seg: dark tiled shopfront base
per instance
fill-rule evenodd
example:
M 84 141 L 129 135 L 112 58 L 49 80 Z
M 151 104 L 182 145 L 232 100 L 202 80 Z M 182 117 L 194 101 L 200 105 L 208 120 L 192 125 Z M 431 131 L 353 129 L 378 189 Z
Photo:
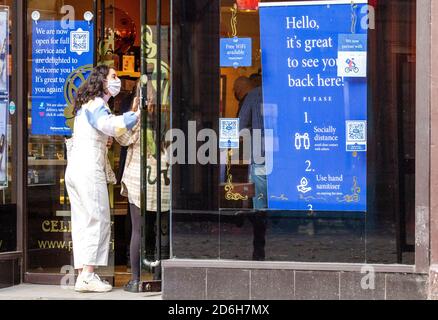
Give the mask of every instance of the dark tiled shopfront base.
M 13 286 L 14 285 L 18 285 L 20 282 L 20 272 L 18 260 L 0 260 L 0 289 Z
M 205 299 L 210 300 L 301 300 L 305 299 L 328 300 L 425 300 L 428 296 L 428 279 L 427 275 L 399 273 L 376 273 L 374 284 L 360 272 L 318 271 L 285 270 L 206 267 L 176 267 L 164 264 L 163 275 L 163 299 L 170 300 L 178 300 L 182 299 L 193 300 Z M 362 289 L 363 284 L 371 289 Z

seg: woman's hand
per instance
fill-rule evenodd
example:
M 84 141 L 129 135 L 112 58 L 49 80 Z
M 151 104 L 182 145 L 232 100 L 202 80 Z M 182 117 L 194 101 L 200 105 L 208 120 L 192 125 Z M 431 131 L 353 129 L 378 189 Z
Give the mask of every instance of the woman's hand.
M 140 97 L 135 97 L 133 101 L 132 110 L 130 111 L 137 112 L 139 110 L 140 102 Z
M 141 117 L 141 109 L 138 109 L 135 113 L 136 117 L 137 115 L 138 121 L 139 121 Z

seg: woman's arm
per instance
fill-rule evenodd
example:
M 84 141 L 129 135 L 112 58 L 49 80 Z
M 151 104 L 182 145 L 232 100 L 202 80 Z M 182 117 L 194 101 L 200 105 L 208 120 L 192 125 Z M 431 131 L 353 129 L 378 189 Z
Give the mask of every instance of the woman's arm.
M 102 102 L 95 101 L 89 108 L 85 109 L 85 112 L 89 123 L 96 129 L 109 136 L 116 137 L 120 137 L 135 126 L 139 119 L 139 115 L 134 112 L 127 112 L 120 116 L 116 116 L 111 113 L 102 100 Z
M 140 122 L 137 122 L 133 129 L 128 131 L 122 135 L 118 137 L 115 137 L 116 141 L 122 146 L 129 146 L 136 143 L 139 137 L 140 126 Z
M 132 131 L 128 131 L 122 135 L 118 137 L 115 137 L 115 140 L 122 146 L 130 146 L 132 143 Z

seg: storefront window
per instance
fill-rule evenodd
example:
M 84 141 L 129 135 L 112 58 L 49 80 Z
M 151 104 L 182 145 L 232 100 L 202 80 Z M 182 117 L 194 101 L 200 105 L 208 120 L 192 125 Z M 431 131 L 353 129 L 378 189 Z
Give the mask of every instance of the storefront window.
M 220 145 L 223 120 L 230 129 L 237 122 L 242 128 L 267 130 L 258 149 L 267 152 L 264 166 L 255 166 L 255 159 L 245 154 L 245 136 L 235 142 L 228 135 L 223 142 L 229 144 L 218 151 L 217 163 L 178 163 L 172 167 L 173 194 L 172 241 L 172 256 L 178 258 L 363 263 L 414 264 L 415 214 L 415 45 L 416 1 L 374 1 L 372 5 L 362 1 L 344 4 L 328 1 L 324 4 L 278 1 L 242 1 L 216 1 L 173 1 L 172 36 L 172 127 L 184 131 L 188 141 L 195 139 L 195 153 L 206 141 L 190 133 L 212 128 L 218 135 Z M 263 102 L 263 108 L 257 110 L 250 106 L 258 103 L 258 98 Z M 229 162 L 229 157 L 240 155 L 240 161 Z M 249 132 L 254 140 L 257 130 Z M 187 156 L 192 152 L 189 141 Z
M 115 66 L 122 81 L 122 93 L 109 103 L 114 113 L 121 114 L 130 106 L 141 75 L 141 58 L 146 57 L 147 75 L 152 85 L 147 94 L 153 97 L 143 128 L 143 140 L 155 145 L 159 134 L 161 143 L 147 154 L 144 185 L 147 191 L 141 257 L 151 261 L 157 259 L 154 224 L 157 194 L 161 194 L 162 228 L 162 258 L 176 258 L 404 264 L 414 264 L 415 196 L 415 1 L 375 1 L 371 7 L 362 0 L 352 4 L 274 1 L 162 1 L 161 23 L 156 20 L 156 1 L 147 1 L 147 26 L 142 28 L 140 21 L 140 1 L 133 3 L 105 0 L 105 26 L 101 31 L 102 13 L 93 11 L 93 1 L 29 1 L 27 14 L 28 108 L 27 214 L 27 272 L 59 273 L 62 267 L 73 265 L 69 200 L 64 179 L 66 156 L 65 138 L 70 136 L 73 119 L 71 112 L 72 96 L 95 62 Z M 127 199 L 120 195 L 121 170 L 127 150 L 115 142 L 107 155 L 119 182 L 109 187 L 113 227 L 109 265 L 104 274 L 120 276 L 121 284 L 129 274 L 130 216 Z M 13 114 L 14 88 L 10 85 L 9 96 L 0 96 L 0 108 L 4 97 L 9 118 L 5 136 L 8 144 L 8 183 L 3 192 L 4 204 L 14 203 L 14 158 L 15 120 Z M 89 30 L 98 45 L 86 53 L 71 55 L 69 39 L 62 30 Z M 162 184 L 160 193 L 153 177 L 160 150 Z M 259 166 L 254 153 L 247 155 L 248 137 L 250 147 L 266 160 Z M 94 13 L 97 24 L 83 20 L 86 10 Z M 232 135 L 236 124 L 243 130 L 240 136 Z M 260 102 L 263 107 L 257 111 L 250 108 Z M 160 110 L 153 102 L 160 94 Z M 258 128 L 263 139 L 257 143 Z M 79 43 L 75 50 L 85 50 Z M 204 148 L 210 142 L 214 149 Z M 156 58 L 161 49 L 161 62 Z M 351 44 L 356 45 L 351 55 Z

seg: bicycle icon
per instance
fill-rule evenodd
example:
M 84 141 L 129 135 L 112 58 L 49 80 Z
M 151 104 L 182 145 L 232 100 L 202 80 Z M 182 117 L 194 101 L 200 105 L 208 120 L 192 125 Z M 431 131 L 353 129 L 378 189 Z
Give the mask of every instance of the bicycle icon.
M 357 73 L 359 72 L 359 68 L 357 67 L 355 61 L 354 63 L 354 58 L 352 59 L 347 59 L 346 62 L 349 65 L 345 68 L 345 72 L 348 73 L 352 72 Z

